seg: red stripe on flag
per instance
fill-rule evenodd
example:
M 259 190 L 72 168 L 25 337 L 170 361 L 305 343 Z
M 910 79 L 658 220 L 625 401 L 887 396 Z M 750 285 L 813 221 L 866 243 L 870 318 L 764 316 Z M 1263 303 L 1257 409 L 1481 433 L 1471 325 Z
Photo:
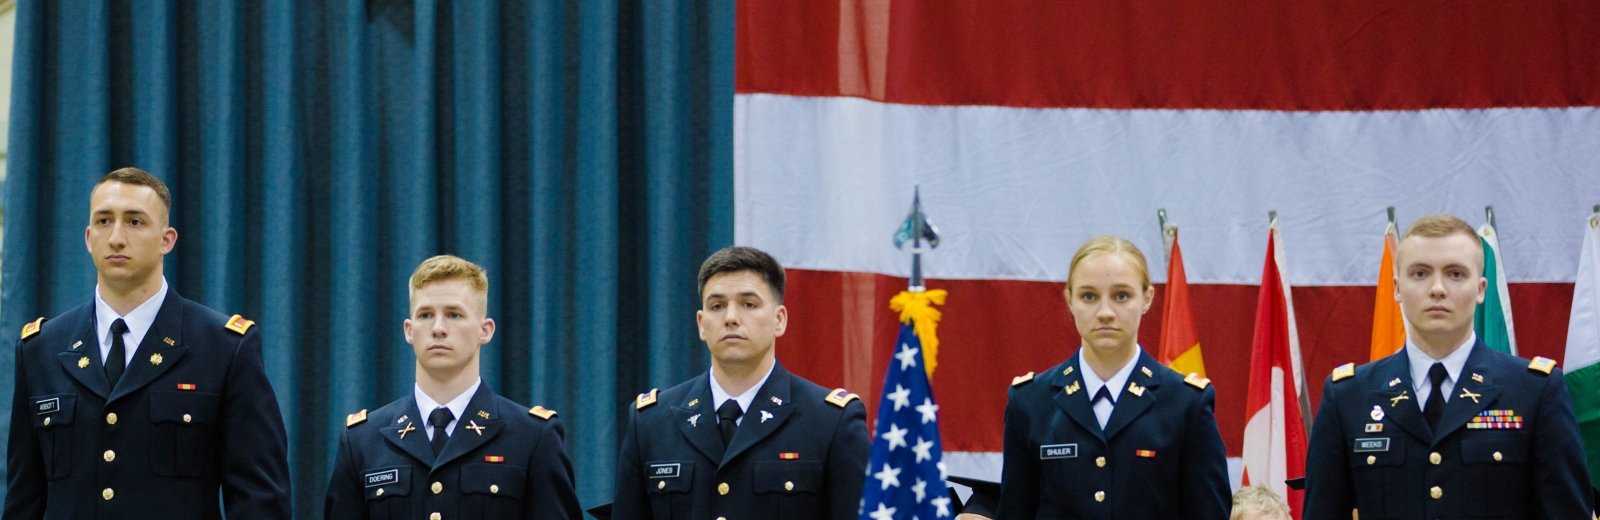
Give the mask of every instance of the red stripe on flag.
M 946 451 L 1001 451 L 1006 394 L 1013 376 L 1041 371 L 1068 358 L 1079 343 L 1068 316 L 1059 283 L 1024 281 L 928 279 L 929 287 L 951 291 L 945 305 L 941 307 L 939 368 L 932 381 L 941 410 L 941 439 Z M 786 334 L 778 340 L 777 355 L 786 368 L 824 387 L 844 387 L 861 396 L 870 416 L 875 418 L 884 369 L 892 358 L 888 348 L 898 331 L 898 323 L 885 302 L 904 288 L 905 278 L 863 273 L 788 269 L 785 302 L 790 317 Z M 1197 330 L 1217 397 L 1216 418 L 1230 456 L 1240 455 L 1253 319 L 1258 290 L 1254 285 L 1190 284 L 1190 294 Z M 1322 380 L 1339 364 L 1366 361 L 1374 286 L 1319 286 L 1293 288 L 1311 404 L 1319 402 Z M 1519 321 L 1518 336 L 1522 355 L 1562 359 L 1573 284 L 1523 283 L 1510 286 Z M 1140 342 L 1150 348 L 1157 343 L 1165 286 L 1157 286 L 1157 300 L 1141 323 Z
M 1600 3 L 1548 1 L 1466 4 L 1444 0 L 1419 1 L 1160 3 L 1004 0 L 935 2 L 893 1 L 885 11 L 866 13 L 857 2 L 761 2 L 741 0 L 737 4 L 736 90 L 741 93 L 771 93 L 811 96 L 862 96 L 894 103 L 1039 107 L 1312 110 L 1388 110 L 1392 109 L 1589 106 L 1600 104 L 1600 30 Z M 861 89 L 861 73 L 872 74 L 875 62 L 886 66 L 883 93 Z M 886 39 L 887 56 L 874 55 L 876 38 Z M 887 35 L 879 36 L 872 24 L 888 20 Z

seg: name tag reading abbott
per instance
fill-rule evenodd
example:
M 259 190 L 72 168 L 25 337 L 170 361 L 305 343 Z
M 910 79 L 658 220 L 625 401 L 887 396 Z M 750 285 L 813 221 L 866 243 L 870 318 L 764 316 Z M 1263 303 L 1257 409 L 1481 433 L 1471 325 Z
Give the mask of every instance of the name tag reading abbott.
M 35 415 L 40 415 L 49 413 L 53 413 L 59 410 L 59 398 L 52 398 L 48 399 L 42 400 L 36 402 L 37 411 Z
M 1078 455 L 1078 446 L 1075 442 L 1068 444 L 1044 445 L 1040 446 L 1040 460 L 1045 460 L 1071 458 L 1076 458 Z

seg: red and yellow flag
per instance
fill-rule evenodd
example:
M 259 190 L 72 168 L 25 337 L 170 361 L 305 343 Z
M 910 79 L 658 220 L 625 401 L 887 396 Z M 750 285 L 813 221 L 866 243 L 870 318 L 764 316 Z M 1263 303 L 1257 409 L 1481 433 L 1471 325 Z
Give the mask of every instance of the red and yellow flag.
M 1394 258 L 1397 247 L 1397 230 L 1391 222 L 1384 233 L 1384 245 L 1377 280 L 1371 332 L 1370 359 L 1374 361 L 1391 355 L 1399 351 L 1405 344 L 1405 326 L 1399 305 L 1395 298 L 1395 277 L 1397 272 Z
M 1166 294 L 1162 309 L 1161 334 L 1157 356 L 1158 360 L 1181 374 L 1196 374 L 1202 377 L 1206 376 L 1199 340 L 1193 318 L 1186 279 L 1176 227 L 1171 227 L 1170 232 L 1171 240 L 1167 279 Z

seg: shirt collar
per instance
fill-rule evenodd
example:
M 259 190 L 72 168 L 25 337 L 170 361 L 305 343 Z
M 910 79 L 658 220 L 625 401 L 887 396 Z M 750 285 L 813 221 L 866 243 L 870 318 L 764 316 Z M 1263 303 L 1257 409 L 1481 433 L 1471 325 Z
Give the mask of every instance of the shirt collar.
M 1122 389 L 1142 356 L 1142 348 L 1136 344 L 1134 352 L 1127 363 L 1107 380 L 1101 380 L 1097 373 L 1092 370 L 1084 356 L 1080 352 L 1079 359 L 1079 369 L 1083 375 L 1085 389 L 1092 400 L 1102 386 L 1109 386 L 1108 392 L 1113 402 L 1119 398 Z
M 1468 337 L 1464 343 L 1442 359 L 1434 359 L 1424 352 L 1408 339 L 1406 343 L 1405 351 L 1410 365 L 1410 374 L 1414 390 L 1418 391 L 1425 386 L 1431 385 L 1429 380 L 1428 373 L 1433 363 L 1438 362 L 1442 363 L 1446 369 L 1449 382 L 1458 381 L 1467 360 L 1476 341 L 1476 335 L 1474 331 Z
M 157 292 L 126 315 L 118 315 L 101 296 L 101 289 L 97 283 L 94 300 L 96 319 L 95 328 L 102 347 L 108 351 L 110 347 L 110 337 L 109 330 L 113 322 L 118 319 L 123 319 L 128 328 L 125 338 L 125 343 L 129 348 L 125 355 L 131 356 L 147 332 L 153 325 L 168 292 L 168 285 L 163 275 L 160 288 Z
M 748 411 L 756 395 L 770 376 L 776 364 L 775 362 L 757 383 L 738 396 L 732 396 L 724 389 L 720 385 L 709 370 L 707 374 L 710 384 L 714 408 L 718 408 L 728 399 L 734 399 L 740 407 L 741 411 Z
M 425 421 L 430 413 L 439 406 L 444 406 L 450 410 L 455 419 L 462 418 L 471 399 L 476 393 L 481 384 L 481 377 L 463 392 L 442 405 L 436 402 L 423 391 L 419 385 L 414 383 L 414 397 L 418 405 L 420 415 Z M 453 425 L 456 420 L 452 420 Z

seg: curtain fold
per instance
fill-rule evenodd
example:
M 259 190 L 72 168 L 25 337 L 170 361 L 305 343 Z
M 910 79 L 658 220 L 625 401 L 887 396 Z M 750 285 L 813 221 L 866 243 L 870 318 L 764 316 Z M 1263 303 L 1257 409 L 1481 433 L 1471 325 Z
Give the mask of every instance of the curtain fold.
M 173 190 L 177 248 L 167 258 L 166 276 L 177 292 L 225 312 L 245 314 L 263 326 L 266 363 L 289 429 L 297 517 L 318 518 L 336 441 L 348 412 L 376 408 L 411 391 L 413 354 L 401 335 L 410 269 L 427 256 L 452 252 L 485 266 L 491 279 L 490 312 L 499 328 L 483 352 L 484 383 L 516 401 L 556 408 L 564 422 L 584 505 L 610 500 L 619 419 L 634 393 L 674 384 L 704 369 L 708 360 L 692 323 L 698 262 L 732 240 L 733 1 L 664 2 L 603 0 L 469 2 L 384 0 L 241 2 L 20 2 L 18 15 L 0 323 L 11 330 L 36 316 L 56 315 L 91 298 L 95 275 L 81 241 L 90 187 L 102 174 L 124 165 L 140 166 L 165 179 Z M 0 406 L 9 406 L 11 385 L 0 385 Z M 10 374 L 14 357 L 0 355 L 0 371 Z

